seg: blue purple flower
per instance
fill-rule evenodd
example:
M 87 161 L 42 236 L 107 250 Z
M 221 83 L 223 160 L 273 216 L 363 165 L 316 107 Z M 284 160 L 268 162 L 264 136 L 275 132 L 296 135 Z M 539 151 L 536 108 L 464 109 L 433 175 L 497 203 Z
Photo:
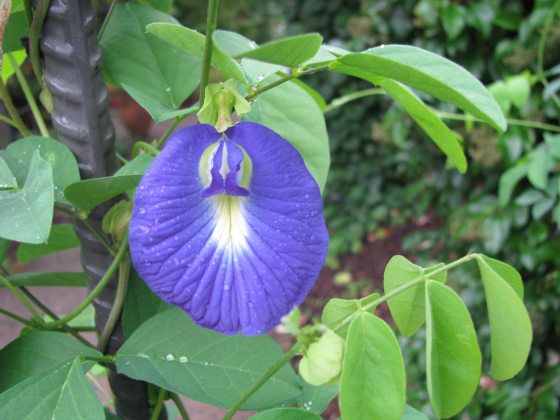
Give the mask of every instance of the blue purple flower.
M 324 262 L 328 246 L 328 236 L 322 212 L 322 201 L 319 188 L 296 149 L 272 130 L 255 123 L 241 122 L 221 134 L 209 125 L 196 125 L 176 132 L 143 177 L 136 192 L 134 209 L 130 227 L 130 248 L 134 267 L 152 290 L 165 301 L 180 307 L 199 325 L 227 334 L 241 333 L 248 335 L 262 334 L 280 322 L 280 318 L 302 302 L 314 283 Z

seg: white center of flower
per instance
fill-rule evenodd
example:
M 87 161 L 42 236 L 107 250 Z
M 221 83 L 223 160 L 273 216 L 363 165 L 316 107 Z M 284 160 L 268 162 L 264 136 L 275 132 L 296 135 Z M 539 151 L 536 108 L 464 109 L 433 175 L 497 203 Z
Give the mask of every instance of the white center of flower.
M 233 196 L 228 196 L 221 194 L 211 198 L 215 209 L 215 216 L 216 226 L 212 235 L 211 240 L 216 242 L 219 249 L 229 248 L 234 249 L 244 249 L 247 245 L 248 228 L 244 213 L 244 205 L 245 197 Z

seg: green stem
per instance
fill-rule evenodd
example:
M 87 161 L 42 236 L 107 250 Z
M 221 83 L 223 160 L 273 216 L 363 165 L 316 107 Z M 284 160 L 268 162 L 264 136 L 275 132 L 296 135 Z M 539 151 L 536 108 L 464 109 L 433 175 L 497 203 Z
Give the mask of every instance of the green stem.
M 257 96 L 282 84 L 297 78 L 309 75 L 322 71 L 330 69 L 328 65 L 320 66 L 307 70 L 299 72 L 295 71 L 293 73 L 286 75 L 275 81 L 269 84 L 257 89 L 252 89 L 245 97 L 246 100 L 250 100 L 255 98 Z
M 22 89 L 26 99 L 29 105 L 40 132 L 43 137 L 49 137 L 49 133 L 46 125 L 40 110 L 32 92 L 26 79 L 12 54 L 8 51 L 7 56 L 13 66 L 16 77 Z
M 17 129 L 19 128 L 16 122 L 9 118 L 4 115 L 0 114 L 0 121 L 4 122 L 4 123 L 8 124 Z
M 10 281 L 2 275 L 0 275 L 0 282 L 11 291 L 22 304 L 32 315 L 35 318 L 40 322 L 42 322 L 42 319 L 31 303 L 27 300 L 20 290 L 16 286 L 12 285 Z
M 97 39 L 100 40 L 101 39 L 109 21 L 113 13 L 118 0 L 113 0 L 107 13 L 100 29 L 98 35 Z
M 158 140 L 157 145 L 157 150 L 161 150 L 165 144 L 165 143 L 171 134 L 176 128 L 182 119 L 178 117 L 177 117 L 173 123 L 169 126 L 161 138 Z
M 537 58 L 537 75 L 545 88 L 549 85 L 548 81 L 546 78 L 544 70 L 544 54 L 546 46 L 547 39 L 557 12 L 560 10 L 560 0 L 556 0 L 550 13 L 549 13 L 542 32 L 539 42 Z M 551 96 L 558 108 L 560 109 L 560 98 L 553 92 Z
M 209 78 L 213 43 L 212 37 L 217 25 L 219 0 L 209 0 L 208 5 L 207 15 L 206 34 L 203 57 L 200 90 L 199 98 L 200 97 L 199 103 L 204 105 L 205 90 L 209 82 Z
M 32 323 L 30 321 L 11 312 L 0 308 L 0 314 L 2 314 L 15 320 L 27 326 L 30 326 Z
M 31 0 L 23 0 L 24 11 L 25 11 L 27 22 L 32 22 L 33 17 L 31 4 Z
M 169 396 L 176 406 L 181 416 L 182 420 L 190 420 L 190 418 L 186 409 L 180 397 L 175 393 L 169 393 Z
M 110 337 L 113 332 L 121 313 L 124 303 L 129 279 L 130 269 L 130 260 L 126 258 L 121 261 L 119 268 L 119 276 L 115 299 L 108 318 L 100 336 L 98 344 L 98 351 L 104 352 Z
M 226 414 L 222 420 L 230 420 L 233 416 L 250 397 L 288 362 L 302 350 L 303 345 L 298 342 L 287 352 L 270 367 L 260 378 L 247 389 Z
M 134 157 L 137 156 L 140 149 L 144 149 L 145 150 L 154 156 L 157 156 L 160 152 L 158 149 L 150 144 L 143 141 L 138 141 L 134 143 L 133 148 L 132 154 Z
M 369 88 L 371 89 L 360 90 L 340 97 L 335 99 L 327 105 L 325 109 L 325 113 L 346 104 L 346 103 L 365 97 L 375 95 L 384 95 L 387 93 L 383 89 L 377 88 Z
M 164 400 L 166 396 L 167 392 L 164 388 L 160 388 L 158 394 L 156 403 L 154 407 L 151 415 L 150 420 L 158 420 L 162 410 L 164 404 Z
M 44 304 L 33 294 L 25 287 L 21 287 L 20 289 L 25 296 L 47 315 L 54 320 L 58 320 L 60 318 Z M 70 334 L 87 346 L 91 347 L 93 346 L 78 333 L 80 330 L 74 327 L 69 327 L 68 325 L 64 325 L 60 327 L 64 331 Z
M 25 126 L 25 124 L 19 115 L 16 108 L 13 103 L 8 91 L 4 83 L 0 77 L 0 98 L 3 102 L 12 120 L 15 124 L 18 130 L 23 137 L 29 136 L 33 133 Z
M 43 25 L 48 9 L 51 0 L 39 0 L 37 6 L 33 15 L 33 19 L 31 23 L 29 35 L 29 51 L 30 59 L 35 76 L 42 90 L 45 88 L 42 76 L 42 70 L 39 45 L 40 36 L 42 31 Z
M 46 329 L 55 329 L 67 323 L 76 317 L 85 310 L 101 292 L 110 281 L 127 253 L 128 247 L 128 235 L 122 242 L 114 259 L 104 275 L 96 286 L 76 308 L 58 320 L 46 324 L 41 328 Z
M 115 257 L 116 254 L 114 249 L 112 246 L 100 232 L 91 223 L 88 219 L 81 220 L 88 229 L 89 229 L 96 238 L 106 249 L 110 254 L 111 256 Z
M 426 274 L 425 276 L 429 279 L 433 278 L 434 277 L 443 272 L 448 271 L 454 268 L 467 262 L 480 257 L 478 253 L 473 253 L 465 256 L 457 260 L 431 272 Z

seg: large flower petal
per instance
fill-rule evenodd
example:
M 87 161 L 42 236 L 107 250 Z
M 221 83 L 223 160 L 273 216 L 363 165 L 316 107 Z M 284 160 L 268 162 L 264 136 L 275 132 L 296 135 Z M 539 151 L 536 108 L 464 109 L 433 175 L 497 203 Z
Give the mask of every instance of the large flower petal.
M 135 268 L 155 293 L 167 301 L 181 307 L 200 325 L 229 335 L 241 331 L 247 335 L 260 334 L 273 327 L 293 306 L 301 303 L 313 284 L 325 259 L 328 243 L 319 189 L 298 152 L 285 140 L 269 129 L 254 123 L 243 122 L 227 130 L 224 138 L 210 126 L 200 124 L 175 133 L 142 179 L 136 194 L 134 210 L 130 228 L 131 254 Z M 211 165 L 207 182 L 200 176 L 201 159 L 207 159 Z M 249 167 L 251 172 L 247 185 L 242 184 L 243 173 Z M 202 156 L 212 146 L 215 150 L 210 158 Z

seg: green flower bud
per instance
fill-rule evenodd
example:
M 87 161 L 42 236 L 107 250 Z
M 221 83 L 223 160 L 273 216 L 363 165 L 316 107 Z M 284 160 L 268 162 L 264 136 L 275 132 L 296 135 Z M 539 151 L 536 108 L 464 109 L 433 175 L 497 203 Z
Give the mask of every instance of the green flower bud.
M 310 344 L 299 364 L 299 371 L 304 380 L 313 385 L 318 386 L 333 381 L 337 379 L 341 371 L 344 347 L 345 341 L 329 328 L 318 340 Z
M 200 123 L 213 125 L 219 133 L 234 125 L 231 116 L 233 112 L 240 116 L 250 111 L 250 105 L 241 94 L 237 91 L 235 80 L 229 80 L 227 81 L 208 85 L 205 90 L 205 96 L 203 105 L 197 115 Z

